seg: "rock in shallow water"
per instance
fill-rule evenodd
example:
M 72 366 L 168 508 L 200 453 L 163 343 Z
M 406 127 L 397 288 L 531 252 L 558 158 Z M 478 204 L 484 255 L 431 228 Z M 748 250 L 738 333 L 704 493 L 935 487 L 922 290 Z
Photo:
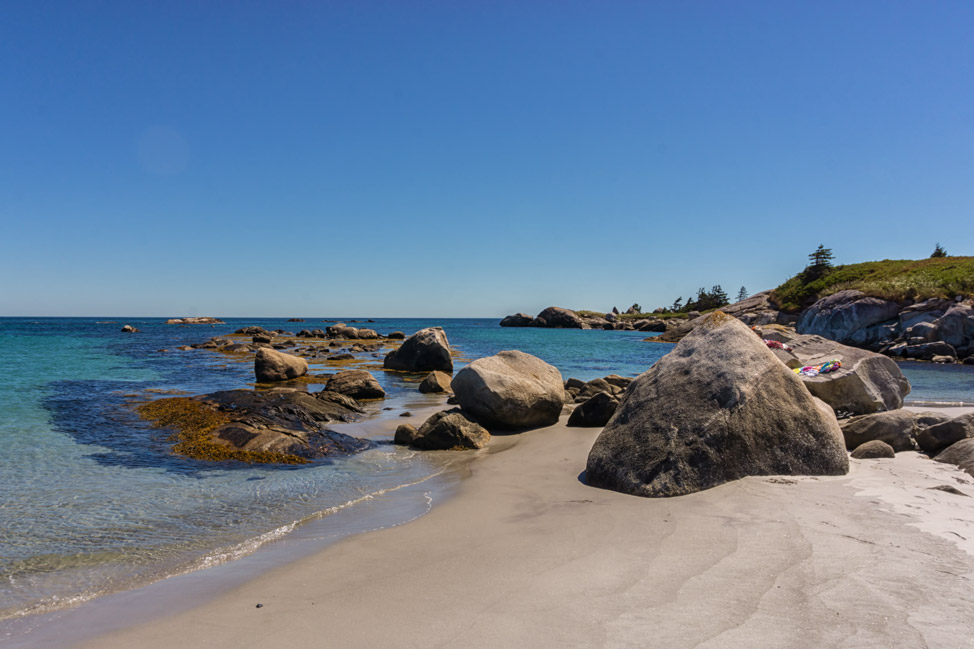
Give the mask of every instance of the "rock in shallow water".
M 630 385 L 622 402 L 595 443 L 588 457 L 586 479 L 590 484 L 637 495 L 657 497 L 688 494 L 751 475 L 840 475 L 848 472 L 848 456 L 835 415 L 818 406 L 797 375 L 784 366 L 746 325 L 718 311 L 712 314 L 669 353 Z
M 431 327 L 419 331 L 407 338 L 399 348 L 387 354 L 384 360 L 384 368 L 388 369 L 415 372 L 425 372 L 437 370 L 452 373 L 453 369 L 453 364 L 450 345 L 444 332 L 441 327 Z
M 328 380 L 325 389 L 343 394 L 358 400 L 365 399 L 385 399 L 385 392 L 376 379 L 369 372 L 362 370 L 349 370 L 337 373 Z
M 308 370 L 308 365 L 305 359 L 268 348 L 262 348 L 257 351 L 254 365 L 256 380 L 260 382 L 273 382 L 293 379 L 305 375 Z

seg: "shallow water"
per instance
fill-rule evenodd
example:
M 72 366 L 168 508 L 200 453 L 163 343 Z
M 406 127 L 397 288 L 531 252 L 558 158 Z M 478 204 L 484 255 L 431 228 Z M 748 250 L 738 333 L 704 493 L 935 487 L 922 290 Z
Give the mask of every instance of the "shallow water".
M 162 319 L 40 319 L 0 318 L 0 441 L 0 619 L 62 608 L 97 596 L 237 558 L 314 521 L 317 533 L 327 537 L 330 513 L 351 511 L 367 501 L 371 512 L 392 492 L 398 495 L 383 516 L 405 520 L 426 507 L 429 493 L 423 489 L 400 491 L 401 486 L 416 484 L 444 471 L 443 454 L 419 454 L 387 444 L 350 458 L 310 466 L 280 467 L 206 463 L 171 455 L 167 432 L 151 427 L 134 413 L 133 404 L 173 392 L 195 394 L 250 386 L 253 365 L 207 350 L 177 351 L 178 346 L 200 342 L 250 324 L 292 331 L 328 326 L 319 319 L 293 324 L 281 319 L 231 319 L 224 325 L 167 326 Z M 409 334 L 425 326 L 442 325 L 453 345 L 467 360 L 514 348 L 533 354 L 557 366 L 564 376 L 587 380 L 613 373 L 636 377 L 673 347 L 644 341 L 646 334 L 634 332 L 500 328 L 495 320 L 378 319 L 354 324 L 386 333 L 398 330 Z M 974 367 L 904 364 L 904 371 L 914 384 L 913 401 L 974 401 Z M 442 405 L 442 397 L 418 394 L 410 376 L 374 371 L 389 397 L 371 408 L 373 413 L 396 419 L 400 412 Z M 389 442 L 391 426 L 366 428 L 361 433 Z M 139 327 L 139 334 L 121 334 L 122 323 Z

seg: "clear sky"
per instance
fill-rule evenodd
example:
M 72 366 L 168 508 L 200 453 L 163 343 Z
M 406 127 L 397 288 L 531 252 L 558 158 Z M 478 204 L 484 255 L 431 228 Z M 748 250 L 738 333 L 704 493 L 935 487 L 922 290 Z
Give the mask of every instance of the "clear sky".
M 820 242 L 833 249 L 837 263 L 928 256 L 939 240 L 950 254 L 974 254 L 974 8 L 971 2 L 768 2 L 488 1 L 48 2 L 6 2 L 0 12 L 0 315 L 498 316 L 556 305 L 603 310 L 638 303 L 651 309 L 720 283 L 729 294 L 771 288 L 801 269 Z

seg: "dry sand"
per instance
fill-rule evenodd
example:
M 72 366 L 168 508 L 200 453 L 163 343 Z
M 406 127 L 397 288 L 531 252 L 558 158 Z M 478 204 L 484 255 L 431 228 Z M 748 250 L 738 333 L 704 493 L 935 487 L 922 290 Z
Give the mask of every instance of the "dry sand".
M 974 497 L 974 478 L 909 452 L 891 460 L 854 461 L 850 475 L 836 478 L 753 477 L 678 499 L 645 499 L 587 487 L 578 479 L 598 430 L 558 426 L 495 440 L 475 463 L 458 496 L 407 525 L 351 537 L 312 556 L 271 571 L 199 607 L 97 638 L 82 646 L 95 648 L 302 647 L 531 647 L 789 648 L 796 647 L 962 647 L 974 645 L 974 513 L 974 498 L 928 488 L 946 484 Z

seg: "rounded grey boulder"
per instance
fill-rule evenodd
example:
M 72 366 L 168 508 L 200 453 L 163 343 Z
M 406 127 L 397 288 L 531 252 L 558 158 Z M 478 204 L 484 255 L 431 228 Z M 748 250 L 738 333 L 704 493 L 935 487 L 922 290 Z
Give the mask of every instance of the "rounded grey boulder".
M 841 475 L 847 473 L 849 460 L 837 420 L 831 411 L 818 405 L 797 375 L 784 366 L 747 326 L 718 310 L 710 315 L 663 358 L 630 385 L 619 407 L 595 442 L 588 457 L 586 479 L 589 484 L 641 496 L 662 497 L 690 494 L 750 475 Z
M 862 444 L 852 451 L 851 456 L 856 459 L 870 459 L 891 458 L 895 458 L 895 451 L 893 447 L 883 441 L 877 440 L 872 440 Z
M 304 358 L 284 353 L 268 348 L 262 348 L 257 351 L 254 367 L 257 382 L 272 382 L 293 379 L 305 375 L 308 370 L 308 364 Z
M 502 351 L 495 355 L 475 360 L 457 373 L 452 382 L 451 387 L 461 408 L 486 425 L 506 429 L 520 429 L 550 425 L 558 421 L 565 399 L 565 390 L 560 372 L 553 366 L 538 358 L 520 351 Z

